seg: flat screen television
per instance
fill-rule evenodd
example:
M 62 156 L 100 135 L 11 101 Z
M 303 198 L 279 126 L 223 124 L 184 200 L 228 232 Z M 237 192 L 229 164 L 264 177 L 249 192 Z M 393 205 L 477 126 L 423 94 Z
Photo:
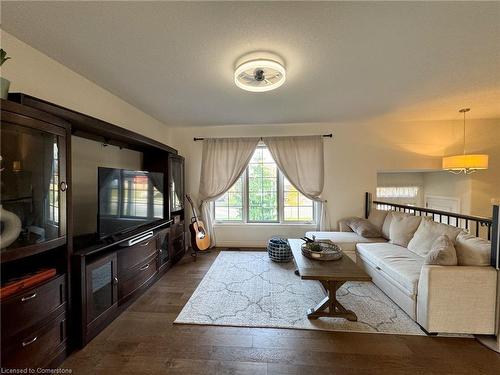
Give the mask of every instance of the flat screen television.
M 110 236 L 124 233 L 150 223 L 164 219 L 164 186 L 162 173 L 98 167 L 98 213 L 97 218 L 98 234 L 101 239 Z

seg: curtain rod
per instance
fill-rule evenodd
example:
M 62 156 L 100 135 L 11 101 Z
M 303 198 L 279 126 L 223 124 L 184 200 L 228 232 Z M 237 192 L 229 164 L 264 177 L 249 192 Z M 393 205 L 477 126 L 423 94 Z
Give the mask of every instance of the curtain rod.
M 193 141 L 197 142 L 195 141 L 201 141 L 205 139 L 206 138 L 200 137 L 195 137 L 194 136 Z M 329 138 L 333 138 L 333 134 L 331 133 L 329 134 L 323 134 L 322 137 Z M 260 137 L 260 140 L 264 139 L 262 138 L 264 137 Z

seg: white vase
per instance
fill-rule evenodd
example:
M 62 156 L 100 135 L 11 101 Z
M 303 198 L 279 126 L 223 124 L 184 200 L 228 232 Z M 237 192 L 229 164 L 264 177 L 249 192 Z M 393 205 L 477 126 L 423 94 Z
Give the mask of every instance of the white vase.
M 0 220 L 3 224 L 3 229 L 0 235 L 0 248 L 4 248 L 8 246 L 15 241 L 18 237 L 21 231 L 22 227 L 21 221 L 18 216 L 11 212 L 6 210 L 0 205 Z
M 0 77 L 0 95 L 1 99 L 8 99 L 9 88 L 10 86 L 10 81 L 2 77 Z

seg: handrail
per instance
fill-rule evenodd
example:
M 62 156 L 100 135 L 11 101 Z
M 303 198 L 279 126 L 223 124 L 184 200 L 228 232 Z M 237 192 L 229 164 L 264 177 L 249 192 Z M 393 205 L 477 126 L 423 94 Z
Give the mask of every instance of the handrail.
M 367 192 L 365 195 L 365 216 L 368 218 L 372 205 L 384 206 L 394 210 L 412 213 L 413 212 L 417 216 L 431 216 L 434 221 L 437 215 L 439 218 L 439 222 L 443 222 L 443 216 L 446 217 L 446 224 L 454 226 L 458 228 L 464 228 L 470 232 L 471 223 L 475 223 L 475 234 L 477 238 L 481 235 L 480 227 L 486 227 L 486 236 L 488 240 L 491 240 L 491 232 L 493 224 L 493 219 L 487 217 L 468 215 L 443 211 L 422 207 L 400 204 L 396 203 L 373 200 L 371 193 Z M 450 219 L 455 219 L 455 223 L 452 224 Z
M 467 220 L 480 222 L 485 224 L 490 224 L 493 222 L 492 218 L 455 213 L 416 206 L 398 204 L 390 202 L 377 201 L 373 201 L 372 204 L 380 204 L 387 205 L 395 207 L 408 209 L 413 211 L 417 211 L 435 214 L 445 216 L 450 216 L 456 218 Z

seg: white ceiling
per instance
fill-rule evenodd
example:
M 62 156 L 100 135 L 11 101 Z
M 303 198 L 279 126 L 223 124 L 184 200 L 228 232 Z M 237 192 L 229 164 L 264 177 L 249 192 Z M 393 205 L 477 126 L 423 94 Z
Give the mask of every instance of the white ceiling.
M 331 122 L 355 121 L 398 113 L 403 119 L 412 120 L 421 117 L 436 119 L 460 117 L 456 110 L 466 105 L 473 107 L 472 118 L 500 117 L 500 2 L 480 3 L 448 2 L 444 3 L 280 2 L 181 2 L 8 2 L 2 1 L 2 27 L 8 32 L 112 92 L 170 126 L 231 124 Z M 250 93 L 237 88 L 233 82 L 234 65 L 240 56 L 253 51 L 268 51 L 281 55 L 287 68 L 287 82 L 279 89 L 265 93 Z

